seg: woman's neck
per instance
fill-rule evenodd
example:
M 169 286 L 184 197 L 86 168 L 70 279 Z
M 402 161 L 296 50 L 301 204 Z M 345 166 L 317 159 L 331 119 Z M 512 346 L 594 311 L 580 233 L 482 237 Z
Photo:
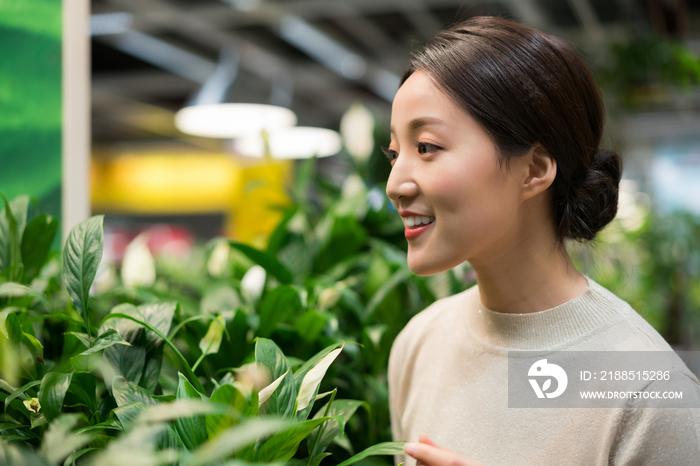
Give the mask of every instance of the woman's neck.
M 534 222 L 531 216 L 527 227 L 514 231 L 497 242 L 490 251 L 483 251 L 479 258 L 473 258 L 469 260 L 476 273 L 481 303 L 486 308 L 493 311 L 505 313 L 532 313 L 552 308 L 580 296 L 586 289 L 588 285 L 586 278 L 576 269 L 567 253 L 559 249 L 553 234 L 553 225 L 544 219 Z

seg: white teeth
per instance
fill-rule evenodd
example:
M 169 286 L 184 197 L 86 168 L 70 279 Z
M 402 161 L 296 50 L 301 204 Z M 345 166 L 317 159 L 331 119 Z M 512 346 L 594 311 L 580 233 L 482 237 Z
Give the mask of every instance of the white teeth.
M 423 225 L 428 224 L 434 221 L 436 217 L 420 216 L 413 216 L 409 217 L 405 217 L 403 218 L 405 226 L 410 227 L 414 227 L 423 224 Z

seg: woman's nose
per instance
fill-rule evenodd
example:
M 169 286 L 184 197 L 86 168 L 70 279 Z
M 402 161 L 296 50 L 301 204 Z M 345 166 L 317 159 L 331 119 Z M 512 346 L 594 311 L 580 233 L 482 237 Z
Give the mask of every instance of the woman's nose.
M 388 196 L 394 203 L 398 204 L 401 198 L 410 198 L 415 196 L 419 193 L 419 188 L 413 175 L 413 171 L 409 162 L 398 157 L 394 163 L 387 182 L 386 192 Z

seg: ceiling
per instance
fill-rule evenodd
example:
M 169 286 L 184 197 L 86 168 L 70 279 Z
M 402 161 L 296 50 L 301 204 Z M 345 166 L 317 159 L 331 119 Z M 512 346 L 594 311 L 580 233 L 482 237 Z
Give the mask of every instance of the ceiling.
M 607 39 L 620 38 L 634 29 L 653 30 L 683 39 L 696 50 L 700 48 L 700 0 L 474 0 L 469 2 L 446 0 L 92 0 L 92 136 L 95 147 L 107 147 L 122 143 L 159 144 L 166 143 L 189 144 L 216 149 L 221 142 L 183 136 L 173 126 L 173 116 L 215 71 L 222 50 L 237 55 L 240 67 L 229 96 L 236 101 L 286 103 L 297 113 L 299 125 L 337 128 L 342 113 L 358 99 L 383 118 L 388 119 L 391 101 L 410 54 L 448 23 L 479 15 L 501 15 L 574 42 L 590 63 L 596 61 Z

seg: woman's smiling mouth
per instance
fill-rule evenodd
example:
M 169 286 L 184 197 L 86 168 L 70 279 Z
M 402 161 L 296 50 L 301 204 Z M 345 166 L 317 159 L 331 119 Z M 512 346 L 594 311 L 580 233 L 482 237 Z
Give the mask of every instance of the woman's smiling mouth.
M 413 212 L 405 211 L 401 213 L 402 220 L 405 226 L 405 238 L 410 239 L 415 238 L 425 231 L 434 223 L 436 218 L 432 216 L 417 215 Z

